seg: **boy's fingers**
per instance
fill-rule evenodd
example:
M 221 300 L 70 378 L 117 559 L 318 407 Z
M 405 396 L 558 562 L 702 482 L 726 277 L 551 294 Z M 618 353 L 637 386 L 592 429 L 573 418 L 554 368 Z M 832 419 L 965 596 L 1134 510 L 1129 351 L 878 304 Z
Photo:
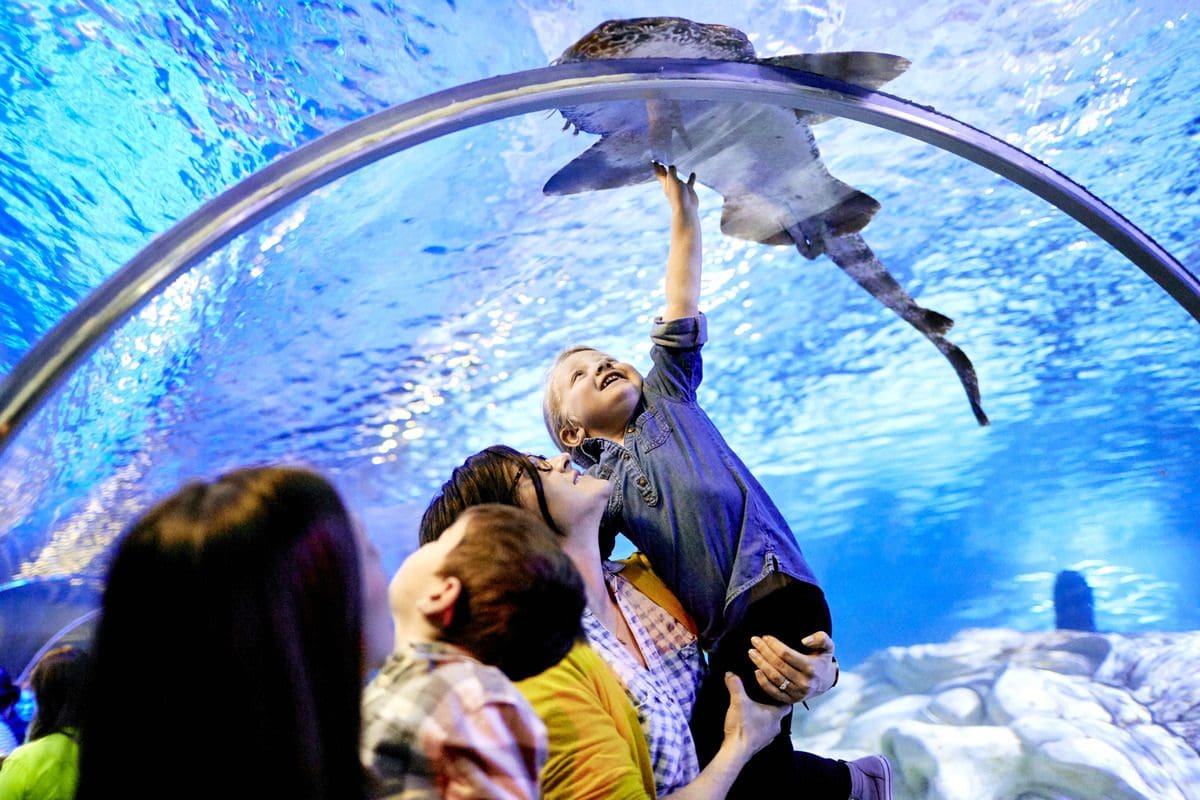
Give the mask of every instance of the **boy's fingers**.
M 693 188 L 696 180 L 696 175 L 693 171 L 689 177 L 687 184 L 689 188 Z

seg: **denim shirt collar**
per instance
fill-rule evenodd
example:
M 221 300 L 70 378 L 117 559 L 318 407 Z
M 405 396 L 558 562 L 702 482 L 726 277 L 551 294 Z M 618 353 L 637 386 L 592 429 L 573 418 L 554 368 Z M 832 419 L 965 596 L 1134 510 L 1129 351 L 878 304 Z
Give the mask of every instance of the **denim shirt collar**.
M 621 447 L 616 443 L 601 437 L 591 437 L 586 439 L 577 446 L 571 454 L 573 460 L 585 470 L 599 466 L 602 460 L 604 452 L 607 447 Z M 626 427 L 627 434 L 635 430 L 638 422 L 647 408 L 643 397 L 638 403 L 632 416 L 631 421 Z

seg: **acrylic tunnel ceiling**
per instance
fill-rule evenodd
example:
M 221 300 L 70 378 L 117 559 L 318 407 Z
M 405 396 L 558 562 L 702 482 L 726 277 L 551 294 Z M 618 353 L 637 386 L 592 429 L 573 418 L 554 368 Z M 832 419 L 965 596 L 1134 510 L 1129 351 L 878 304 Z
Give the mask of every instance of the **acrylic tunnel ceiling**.
M 1050 627 L 1049 586 L 1057 569 L 1078 568 L 1096 587 L 1101 625 L 1128 630 L 1196 628 L 1200 596 L 1191 575 L 1199 554 L 1200 329 L 1191 315 L 1129 259 L 1067 213 L 983 167 L 929 144 L 861 122 L 835 118 L 812 127 L 829 172 L 882 204 L 861 237 L 917 301 L 956 320 L 948 337 L 973 359 L 990 427 L 978 426 L 953 369 L 932 344 L 856 285 L 831 259 L 723 235 L 721 194 L 701 188 L 705 254 L 702 306 L 711 318 L 703 403 L 775 497 L 823 582 L 839 623 L 839 651 L 851 662 L 882 646 L 941 639 L 966 626 Z M 549 197 L 541 187 L 597 138 L 562 130 L 563 117 L 546 109 L 503 118 L 427 141 L 374 163 L 286 204 L 168 284 L 99 341 L 6 443 L 0 458 L 0 638 L 17 661 L 93 607 L 111 542 L 136 513 L 186 479 L 267 460 L 309 464 L 332 476 L 393 567 L 415 545 L 415 522 L 431 494 L 468 453 L 498 441 L 541 453 L 551 448 L 540 422 L 540 384 L 548 361 L 562 346 L 586 340 L 645 364 L 647 322 L 660 311 L 667 216 L 655 184 Z M 211 199 L 305 144 L 398 104 L 475 81 L 542 67 L 603 19 L 672 13 L 744 29 L 761 57 L 849 50 L 894 52 L 912 63 L 883 90 L 959 119 L 1071 176 L 1196 273 L 1200 128 L 1193 98 L 1200 87 L 1200 24 L 1184 3 L 747 3 L 528 3 L 284 4 L 272 12 L 214 4 L 84 3 L 24 6 L 1 19 L 4 103 L 0 171 L 0 376 L 12 376 L 40 340 L 148 244 Z

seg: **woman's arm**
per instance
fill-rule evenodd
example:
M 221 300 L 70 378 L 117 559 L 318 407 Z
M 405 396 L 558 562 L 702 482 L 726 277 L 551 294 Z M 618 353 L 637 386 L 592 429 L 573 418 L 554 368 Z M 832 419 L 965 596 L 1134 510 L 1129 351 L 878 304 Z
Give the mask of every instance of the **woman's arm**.
M 741 770 L 752 756 L 779 735 L 781 721 L 789 707 L 755 703 L 749 699 L 739 678 L 727 672 L 724 680 L 730 693 L 731 701 L 725 720 L 725 736 L 720 748 L 712 760 L 691 783 L 667 796 L 673 800 L 708 800 L 725 797 Z

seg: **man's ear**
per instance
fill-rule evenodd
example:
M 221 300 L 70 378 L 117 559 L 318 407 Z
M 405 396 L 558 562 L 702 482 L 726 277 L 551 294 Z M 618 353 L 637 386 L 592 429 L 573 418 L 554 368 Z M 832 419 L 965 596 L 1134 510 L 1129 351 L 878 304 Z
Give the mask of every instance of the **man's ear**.
M 580 427 L 570 422 L 566 422 L 559 432 L 560 441 L 568 448 L 575 448 L 582 442 L 585 437 L 585 431 Z
M 440 629 L 446 629 L 453 621 L 456 604 L 462 590 L 462 585 L 460 579 L 454 576 L 438 576 L 434 585 L 417 601 L 417 608 L 427 619 L 431 624 Z

